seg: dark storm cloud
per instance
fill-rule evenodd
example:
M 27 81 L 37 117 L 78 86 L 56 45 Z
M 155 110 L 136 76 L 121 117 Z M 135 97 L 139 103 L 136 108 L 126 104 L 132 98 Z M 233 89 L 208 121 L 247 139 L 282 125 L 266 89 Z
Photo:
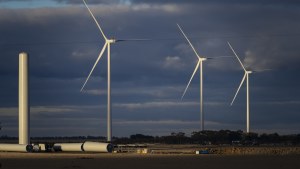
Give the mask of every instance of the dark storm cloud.
M 276 3 L 283 4 L 299 4 L 299 1 L 295 0 L 288 0 L 284 1 L 280 0 L 251 0 L 253 1 L 245 0 L 229 0 L 225 1 L 221 0 L 150 0 L 152 1 L 146 0 L 87 0 L 85 1 L 91 4 L 112 4 L 119 3 L 138 4 L 144 3 L 149 4 L 171 4 L 169 3 L 178 4 L 195 4 L 212 3 L 231 4 L 278 4 Z M 55 0 L 58 2 L 62 2 L 71 4 L 75 4 L 82 3 L 82 0 Z
M 197 59 L 176 26 L 176 22 L 180 24 L 200 54 L 208 57 L 233 55 L 226 43 L 229 40 L 246 66 L 252 69 L 274 69 L 270 71 L 250 75 L 252 123 L 254 131 L 270 130 L 269 125 L 276 125 L 276 131 L 289 132 L 297 125 L 294 119 L 298 119 L 299 101 L 299 79 L 295 78 L 299 70 L 299 57 L 298 38 L 300 25 L 297 21 L 300 15 L 299 8 L 296 1 L 274 1 L 267 5 L 260 5 L 262 1 L 248 1 L 244 4 L 239 1 L 163 1 L 112 1 L 88 1 L 92 9 L 108 37 L 123 38 L 149 38 L 155 40 L 146 42 L 124 42 L 112 45 L 112 87 L 114 135 L 125 136 L 136 133 L 142 133 L 156 135 L 167 134 L 173 131 L 181 131 L 190 132 L 198 129 L 199 109 L 199 74 L 196 74 L 184 99 L 180 101 L 182 93 L 194 69 Z M 17 109 L 18 53 L 25 50 L 30 54 L 31 98 L 34 135 L 63 135 L 68 132 L 72 135 L 105 135 L 106 101 L 106 53 L 101 59 L 83 93 L 78 92 L 105 42 L 88 12 L 82 5 L 82 1 L 77 1 L 59 1 L 65 3 L 78 3 L 82 6 L 69 6 L 61 8 L 9 9 L 0 9 L 0 50 L 2 62 L 0 62 L 0 76 L 3 81 L 0 85 L 0 115 L 4 133 L 17 132 Z M 204 66 L 204 102 L 208 129 L 245 129 L 245 88 L 242 88 L 234 105 L 228 106 L 243 76 L 243 71 L 235 58 L 224 58 L 205 61 Z M 282 102 L 291 102 L 296 104 L 278 105 Z M 281 4 L 292 4 L 287 7 Z
M 128 0 L 87 0 L 86 2 L 89 4 L 116 4 L 127 1 Z M 75 4 L 83 4 L 83 1 L 81 0 L 53 0 L 58 2 L 60 3 Z
M 33 1 L 31 0 L 0 0 L 0 2 L 6 2 L 17 1 L 15 2 L 21 1 L 19 2 L 24 1 Z

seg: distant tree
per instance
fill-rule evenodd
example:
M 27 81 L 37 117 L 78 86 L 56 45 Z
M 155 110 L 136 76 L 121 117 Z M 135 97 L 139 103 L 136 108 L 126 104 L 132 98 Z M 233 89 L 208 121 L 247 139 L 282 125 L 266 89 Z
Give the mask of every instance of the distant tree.
M 260 135 L 259 140 L 261 144 L 265 144 L 269 142 L 270 140 L 269 136 L 267 135 L 269 134 L 264 133 Z
M 295 138 L 295 144 L 300 145 L 300 134 L 298 134 Z
M 269 136 L 273 143 L 280 143 L 280 135 L 279 137 L 278 133 L 272 133 L 274 134 L 270 134 Z
M 152 143 L 154 141 L 154 137 L 152 136 L 145 135 L 141 134 L 134 134 L 136 135 L 131 135 L 130 138 L 131 141 L 136 142 L 147 142 Z
M 243 138 L 242 140 L 245 146 L 246 145 L 254 145 L 258 143 L 257 140 L 258 142 L 258 138 L 259 138 L 257 133 L 249 132 L 251 133 L 245 133 L 243 134 Z
M 191 138 L 193 142 L 193 143 L 202 144 L 231 144 L 233 140 L 234 141 L 241 141 L 242 139 L 243 132 L 240 130 L 236 131 L 224 130 L 217 131 L 203 130 L 205 131 L 193 132 L 192 131 Z
M 210 145 L 210 143 L 215 144 L 217 143 L 219 138 L 218 137 L 217 132 L 219 131 L 203 130 L 205 131 L 201 131 L 201 134 L 205 136 L 205 138 L 204 143 L 207 144 L 209 143 Z
M 231 131 L 230 130 L 229 137 L 230 142 L 235 141 L 240 141 L 242 139 L 243 131 L 242 130 L 239 130 L 235 131 Z
M 161 139 L 162 143 L 171 144 L 186 144 L 191 142 L 191 139 L 190 138 L 185 136 L 185 133 L 181 132 L 176 133 L 174 132 L 173 132 L 169 135 L 171 136 L 162 136 Z
M 132 143 L 132 140 L 127 137 L 123 137 L 119 138 L 115 137 L 113 140 L 113 143 L 116 144 L 128 144 Z

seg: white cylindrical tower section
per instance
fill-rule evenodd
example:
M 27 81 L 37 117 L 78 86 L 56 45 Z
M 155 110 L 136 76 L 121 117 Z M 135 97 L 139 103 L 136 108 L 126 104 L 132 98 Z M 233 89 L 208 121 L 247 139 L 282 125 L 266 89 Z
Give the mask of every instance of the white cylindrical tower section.
M 113 145 L 109 143 L 94 142 L 86 141 L 88 142 L 84 142 L 82 146 L 83 151 L 88 152 L 96 152 L 111 153 L 113 150 Z
M 32 152 L 33 150 L 33 146 L 31 145 L 15 144 L 0 144 L 0 151 L 11 152 Z
M 29 124 L 30 126 L 29 120 L 30 122 L 29 113 L 29 92 L 28 88 L 29 88 L 28 84 L 29 80 L 28 73 L 29 66 L 28 61 L 29 59 L 27 53 L 23 52 L 19 54 L 19 144 L 28 144 L 30 143 Z
M 53 149 L 56 151 L 61 151 L 72 152 L 76 152 L 83 151 L 82 147 L 83 145 L 83 143 L 56 143 L 55 145 L 54 143 Z

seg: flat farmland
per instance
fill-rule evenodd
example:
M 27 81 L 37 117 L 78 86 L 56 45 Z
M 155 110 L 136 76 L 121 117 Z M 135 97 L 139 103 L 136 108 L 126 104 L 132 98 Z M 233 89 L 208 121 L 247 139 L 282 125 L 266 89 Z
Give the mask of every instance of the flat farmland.
M 45 169 L 68 168 L 85 168 L 96 169 L 103 168 L 108 169 L 133 168 L 154 169 L 161 168 L 184 169 L 182 168 L 191 169 L 197 169 L 201 168 L 210 169 L 226 168 L 235 169 L 253 169 L 257 168 L 268 169 L 270 168 L 275 169 L 300 169 L 300 155 L 295 154 L 293 155 L 218 155 L 208 154 L 204 155 L 188 154 L 132 154 L 124 153 L 116 154 L 114 153 L 110 154 L 88 153 L 62 153 L 64 152 L 56 153 L 16 153 L 0 152 L 0 168 L 7 169 Z

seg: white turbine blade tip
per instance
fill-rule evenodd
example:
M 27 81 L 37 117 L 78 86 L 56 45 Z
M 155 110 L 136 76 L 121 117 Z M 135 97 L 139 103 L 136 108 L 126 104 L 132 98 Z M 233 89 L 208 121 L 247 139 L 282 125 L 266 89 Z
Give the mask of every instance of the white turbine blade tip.
M 85 1 L 86 0 L 83 0 L 84 3 L 89 12 L 96 24 L 101 33 L 105 40 L 107 40 L 107 38 L 104 33 L 100 25 L 92 12 Z
M 84 87 L 83 85 L 80 91 L 81 92 L 83 92 Z
M 183 99 L 183 95 L 180 100 L 182 101 Z
M 181 95 L 181 99 L 182 101 L 186 93 L 187 89 L 186 87 L 186 89 L 182 96 Z
M 231 106 L 233 104 L 237 96 L 237 95 L 239 92 L 241 88 L 241 86 L 242 86 L 244 81 L 246 77 L 246 73 L 245 73 L 242 80 L 241 81 L 241 82 L 237 90 L 233 99 L 231 103 Z
M 188 88 L 186 88 L 182 96 L 181 95 L 181 99 L 182 101 L 186 93 L 187 89 Z
M 182 96 L 182 99 L 184 97 L 186 93 L 193 78 L 199 66 L 200 62 L 199 60 L 198 62 L 191 77 L 186 87 Z
M 91 75 L 89 75 L 81 89 L 80 92 L 83 92 L 83 90 L 86 85 L 88 80 L 89 80 L 90 76 Z
M 89 79 L 95 68 L 97 64 L 101 58 L 107 46 L 107 43 L 105 43 L 98 57 L 91 70 L 83 86 L 82 85 L 81 92 L 83 90 Z
M 177 23 L 176 23 L 179 28 L 181 29 L 181 26 Z
M 193 45 L 188 38 L 182 29 L 179 25 L 180 24 L 176 24 L 178 25 L 178 27 L 185 38 L 191 47 L 195 54 L 198 58 L 198 59 L 202 59 L 201 58 L 196 50 Z
M 233 48 L 230 44 L 231 43 L 227 42 L 230 48 L 238 60 L 240 64 L 245 72 L 247 71 L 244 66 L 240 59 Z

